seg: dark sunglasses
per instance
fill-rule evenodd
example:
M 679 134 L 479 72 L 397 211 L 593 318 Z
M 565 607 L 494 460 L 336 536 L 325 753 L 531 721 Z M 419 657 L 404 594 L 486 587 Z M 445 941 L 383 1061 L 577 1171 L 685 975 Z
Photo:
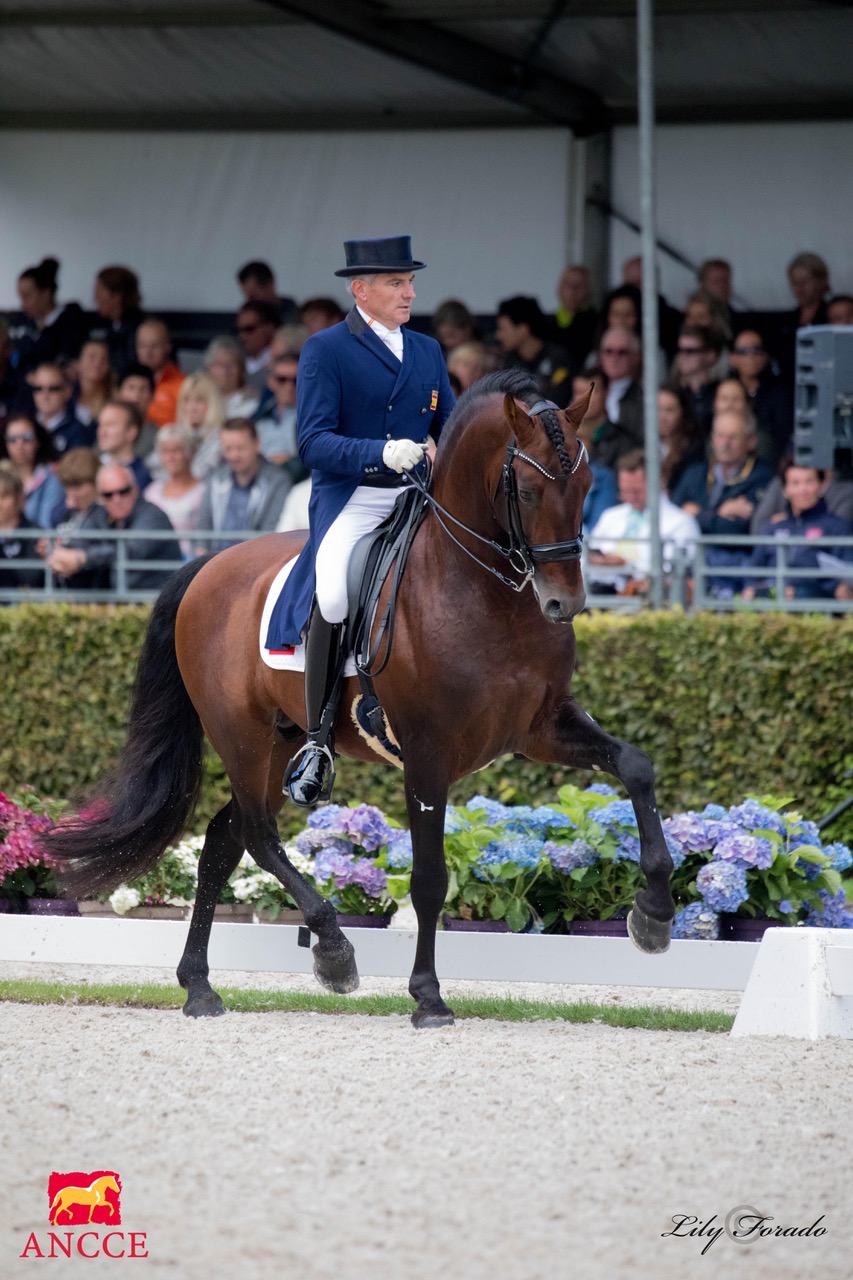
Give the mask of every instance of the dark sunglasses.
M 733 349 L 733 354 L 742 355 L 749 355 L 766 354 L 766 348 L 759 345 L 753 345 L 751 346 L 735 346 Z
M 40 385 L 36 384 L 31 387 L 34 393 L 44 392 L 57 393 L 61 392 L 65 389 L 63 384 L 48 384 Z
M 10 434 L 6 436 L 6 445 L 14 443 L 33 443 L 36 437 L 33 433 L 23 433 L 21 434 Z
M 116 497 L 122 497 L 130 495 L 133 491 L 132 486 L 127 486 L 111 491 L 99 491 L 99 497 L 103 500 L 110 500 Z
M 283 385 L 286 384 L 296 384 L 297 380 L 295 376 L 283 375 L 275 375 L 272 379 L 273 382 Z
M 617 349 L 610 347 L 604 347 L 602 350 L 602 354 L 613 356 L 627 356 L 631 354 L 631 349 Z
M 677 346 L 678 353 L 683 354 L 699 354 L 704 352 L 707 348 L 700 346 L 692 346 L 688 347 L 682 346 Z
M 241 334 L 246 334 L 255 332 L 260 326 L 257 324 L 244 324 L 237 326 L 237 332 Z

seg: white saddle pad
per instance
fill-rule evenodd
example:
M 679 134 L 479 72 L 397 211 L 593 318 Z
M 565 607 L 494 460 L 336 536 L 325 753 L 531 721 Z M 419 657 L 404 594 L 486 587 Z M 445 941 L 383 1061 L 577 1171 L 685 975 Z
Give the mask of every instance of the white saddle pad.
M 283 589 L 295 562 L 295 558 L 286 563 L 276 576 L 271 585 L 261 617 L 259 641 L 260 654 L 265 664 L 274 669 L 305 672 L 305 649 L 302 643 L 292 649 L 278 650 L 268 650 L 266 643 L 272 611 Z M 348 655 L 343 673 L 349 677 L 357 674 L 353 655 Z

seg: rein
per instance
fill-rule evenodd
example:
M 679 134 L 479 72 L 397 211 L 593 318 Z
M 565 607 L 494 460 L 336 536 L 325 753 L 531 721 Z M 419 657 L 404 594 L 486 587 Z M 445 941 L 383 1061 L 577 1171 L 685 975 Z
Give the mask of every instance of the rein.
M 575 474 L 587 454 L 583 441 L 579 439 L 577 455 L 566 471 L 554 474 L 518 448 L 513 440 L 508 444 L 500 482 L 507 504 L 509 547 L 472 530 L 438 503 L 430 491 L 430 481 L 408 472 L 403 479 L 418 489 L 432 510 L 442 528 L 456 545 L 477 564 L 515 592 L 520 593 L 532 578 L 538 564 L 579 559 L 582 553 L 583 537 L 581 532 L 574 539 L 548 544 L 529 544 L 524 532 L 519 505 L 517 481 L 514 468 L 515 459 L 519 458 L 533 467 L 548 480 L 561 481 Z M 445 519 L 507 560 L 512 571 L 520 576 L 520 580 L 513 579 L 481 560 L 460 541 L 446 524 Z M 545 411 L 557 408 L 551 403 L 542 399 L 527 410 L 528 416 L 535 417 Z

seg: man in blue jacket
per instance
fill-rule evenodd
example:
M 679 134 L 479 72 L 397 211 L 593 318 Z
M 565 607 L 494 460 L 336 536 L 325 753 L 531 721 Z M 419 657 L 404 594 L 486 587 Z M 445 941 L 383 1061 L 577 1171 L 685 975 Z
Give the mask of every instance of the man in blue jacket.
M 322 731 L 323 712 L 331 690 L 347 611 L 346 572 L 353 545 L 391 512 L 405 473 L 422 463 L 429 433 L 436 439 L 455 402 L 438 342 L 401 327 L 410 319 L 414 273 L 426 265 L 413 259 L 408 235 L 383 239 L 345 241 L 346 266 L 334 274 L 346 278 L 356 304 L 343 321 L 307 340 L 300 359 L 297 388 L 297 440 L 300 457 L 312 473 L 308 540 L 293 569 L 271 619 L 267 646 L 278 649 L 299 644 L 307 625 L 305 687 L 308 740 L 287 780 L 294 803 L 309 807 L 329 797 L 334 764 L 331 731 Z

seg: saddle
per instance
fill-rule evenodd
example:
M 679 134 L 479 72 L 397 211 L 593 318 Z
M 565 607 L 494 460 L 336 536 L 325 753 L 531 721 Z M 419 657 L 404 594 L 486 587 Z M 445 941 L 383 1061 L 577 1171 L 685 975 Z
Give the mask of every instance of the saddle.
M 347 577 L 348 609 L 346 642 L 342 649 L 353 654 L 362 695 L 356 704 L 355 714 L 359 727 L 368 737 L 377 739 L 384 750 L 402 761 L 400 749 L 390 736 L 384 713 L 375 692 L 373 677 L 383 671 L 391 657 L 398 590 L 414 538 L 429 508 L 427 500 L 415 486 L 403 486 L 391 514 L 381 524 L 357 541 L 350 558 Z M 388 603 L 372 639 L 381 592 L 393 566 L 394 570 Z

